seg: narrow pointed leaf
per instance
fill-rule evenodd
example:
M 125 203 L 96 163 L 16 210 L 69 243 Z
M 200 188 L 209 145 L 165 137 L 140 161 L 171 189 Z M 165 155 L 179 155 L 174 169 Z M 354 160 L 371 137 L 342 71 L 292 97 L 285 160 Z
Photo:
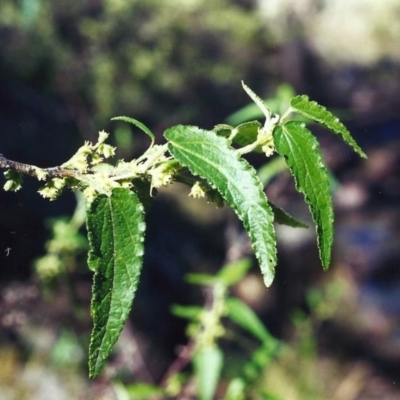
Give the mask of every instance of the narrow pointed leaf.
M 249 235 L 264 278 L 264 282 L 268 286 L 272 283 L 276 261 L 276 241 L 273 223 L 273 214 L 265 196 L 263 189 L 254 169 L 233 150 L 226 139 L 218 136 L 213 132 L 200 129 L 196 127 L 184 126 L 177 126 L 167 130 L 164 135 L 169 142 L 169 149 L 172 155 L 183 165 L 189 168 L 192 173 L 198 175 L 207 180 L 219 191 L 226 201 L 237 213 Z
M 118 120 L 130 123 L 134 125 L 144 132 L 145 133 L 151 138 L 151 142 L 154 143 L 155 139 L 155 137 L 152 131 L 145 125 L 139 121 L 133 118 L 124 116 L 119 116 L 111 119 L 112 120 Z
M 314 101 L 310 101 L 307 95 L 300 95 L 302 96 L 297 96 L 292 99 L 291 104 L 292 109 L 298 112 L 304 116 L 327 127 L 329 129 L 335 133 L 355 151 L 363 158 L 367 158 L 367 156 L 352 137 L 347 128 L 328 110 Z
M 271 159 L 261 167 L 259 169 L 257 172 L 258 177 L 264 186 L 267 186 L 273 178 L 274 178 L 279 174 L 287 169 L 287 167 L 284 158 L 280 156 L 278 156 Z
M 231 297 L 226 300 L 227 316 L 233 321 L 245 329 L 262 342 L 266 342 L 271 340 L 275 340 L 268 331 L 264 325 L 253 310 L 243 302 L 237 298 Z
M 170 309 L 171 313 L 176 316 L 178 317 L 187 319 L 192 320 L 198 320 L 203 310 L 203 308 L 199 306 L 186 306 L 175 304 L 173 304 Z
M 269 204 L 274 214 L 275 222 L 279 224 L 297 228 L 308 228 L 307 224 L 293 217 L 288 213 L 282 209 L 273 204 L 274 203 L 269 202 Z
M 225 265 L 223 267 L 215 277 L 220 281 L 226 286 L 231 286 L 237 284 L 241 280 L 242 280 L 249 270 L 252 264 L 249 258 L 243 258 Z
M 266 118 L 258 106 L 254 103 L 252 102 L 227 117 L 226 121 L 230 124 L 235 126 L 246 121 L 262 118 Z
M 94 272 L 91 309 L 93 320 L 93 326 L 89 351 L 89 373 L 91 378 L 98 375 L 118 338 L 130 311 L 139 279 L 142 264 L 144 232 L 145 226 L 143 212 L 143 207 L 135 193 L 128 190 L 129 189 L 114 189 L 110 197 L 103 195 L 98 196 L 93 202 L 87 212 L 87 227 L 90 246 L 88 261 L 89 267 Z
M 191 274 L 187 274 L 185 277 L 185 281 L 191 284 L 204 285 L 212 285 L 216 283 L 216 278 L 214 275 L 199 273 L 193 273 Z
M 281 155 L 285 157 L 286 162 L 295 180 L 297 190 L 304 193 L 305 199 L 309 205 L 312 216 L 317 228 L 317 234 L 321 261 L 324 268 L 328 269 L 331 257 L 331 250 L 333 239 L 333 210 L 329 182 L 329 177 L 326 169 L 323 163 L 317 140 L 305 126 L 302 122 L 293 121 L 287 123 L 283 126 L 277 126 L 274 131 L 274 140 L 277 152 Z
M 267 119 L 268 119 L 271 113 L 266 103 L 251 89 L 242 81 L 242 86 L 243 88 L 249 96 L 259 108 Z
M 272 113 L 283 114 L 286 110 L 290 104 L 291 99 L 296 95 L 292 87 L 286 84 L 281 84 L 277 89 L 275 95 L 270 98 L 262 99 L 262 101 Z M 252 102 L 227 117 L 226 121 L 230 124 L 235 126 L 243 122 L 247 121 L 261 118 L 265 117 L 264 113 L 260 109 L 257 104 Z

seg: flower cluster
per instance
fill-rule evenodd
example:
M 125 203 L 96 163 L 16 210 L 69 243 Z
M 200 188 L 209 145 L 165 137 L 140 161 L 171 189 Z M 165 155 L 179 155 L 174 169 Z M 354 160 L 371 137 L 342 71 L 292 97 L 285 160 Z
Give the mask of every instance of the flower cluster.
M 174 175 L 179 171 L 180 167 L 179 163 L 175 160 L 168 160 L 161 163 L 153 168 L 148 172 L 151 176 L 151 192 L 154 187 L 156 189 L 165 186 L 169 185 L 173 180 Z
M 115 148 L 103 142 L 108 138 L 109 134 L 102 130 L 99 134 L 98 142 L 94 145 L 86 140 L 84 145 L 74 154 L 70 160 L 61 165 L 62 168 L 75 170 L 81 173 L 86 173 L 90 167 L 101 163 L 105 159 L 109 158 L 115 154 Z
M 22 182 L 23 178 L 22 174 L 19 173 L 13 170 L 10 169 L 6 171 L 5 170 L 4 174 L 7 180 L 4 186 L 4 190 L 7 191 L 18 191 L 21 187 Z
M 99 181 L 106 179 L 107 172 L 100 172 L 96 171 L 96 166 L 101 170 L 100 166 L 103 165 L 110 168 L 114 168 L 108 164 L 102 164 L 103 160 L 115 155 L 115 148 L 105 143 L 109 135 L 104 131 L 100 131 L 98 141 L 95 145 L 86 141 L 84 144 L 68 161 L 61 165 L 61 170 L 66 170 L 71 172 L 73 178 L 68 176 L 64 177 L 57 177 L 51 178 L 39 192 L 43 197 L 53 200 L 58 197 L 66 186 L 75 187 L 81 185 L 87 186 L 84 192 L 88 199 L 95 198 L 96 190 L 93 186 L 97 187 L 106 185 L 97 184 L 91 185 L 92 181 Z M 108 180 L 108 186 L 111 188 L 119 184 Z M 39 179 L 46 176 L 40 173 L 40 168 L 36 173 Z M 97 175 L 97 179 L 93 179 L 94 171 Z M 106 191 L 100 189 L 99 192 L 102 193 Z
M 61 193 L 66 184 L 66 178 L 56 178 L 58 177 L 50 179 L 47 183 L 46 183 L 44 187 L 38 190 L 39 191 L 37 192 L 45 198 L 47 198 L 51 200 L 55 200 Z
M 214 205 L 215 203 L 218 208 L 222 208 L 224 204 L 224 200 L 221 195 L 217 190 L 212 188 L 207 184 L 206 183 L 197 181 L 192 187 L 189 196 L 195 198 L 202 198 L 206 197 L 208 203 L 213 203 Z

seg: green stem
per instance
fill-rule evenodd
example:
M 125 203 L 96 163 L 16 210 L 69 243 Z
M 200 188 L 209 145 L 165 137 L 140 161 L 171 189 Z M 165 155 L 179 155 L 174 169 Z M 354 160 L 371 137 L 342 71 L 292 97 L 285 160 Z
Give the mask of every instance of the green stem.
M 285 113 L 283 115 L 280 120 L 281 120 L 281 124 L 283 125 L 286 120 L 294 110 L 293 111 L 292 107 L 289 107 Z
M 243 155 L 251 152 L 255 150 L 261 143 L 261 141 L 260 140 L 256 140 L 256 141 L 248 145 L 243 147 L 236 150 L 237 153 L 242 156 Z

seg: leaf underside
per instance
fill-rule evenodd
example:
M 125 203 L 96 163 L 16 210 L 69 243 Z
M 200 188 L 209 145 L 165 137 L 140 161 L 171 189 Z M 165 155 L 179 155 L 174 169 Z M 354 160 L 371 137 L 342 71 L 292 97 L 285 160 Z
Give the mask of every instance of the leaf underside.
M 357 153 L 363 158 L 367 158 L 367 156 L 352 137 L 347 128 L 328 110 L 314 101 L 310 101 L 307 95 L 295 96 L 291 101 L 291 105 L 292 109 L 298 112 L 305 117 L 323 125 L 335 133 Z
M 293 121 L 287 123 L 283 126 L 277 126 L 274 131 L 274 140 L 277 152 L 284 157 L 287 164 L 295 180 L 297 190 L 303 193 L 308 204 L 317 229 L 318 244 L 320 256 L 324 270 L 329 267 L 331 256 L 331 250 L 333 239 L 333 210 L 329 182 L 329 177 L 326 169 L 323 163 L 317 140 L 305 126 L 302 122 Z
M 239 147 L 243 147 L 248 145 L 256 141 L 258 134 L 259 129 L 262 127 L 261 123 L 255 120 L 240 124 L 235 128 L 231 127 L 229 130 L 229 125 L 217 125 L 213 130 L 218 136 L 229 137 L 233 130 L 236 133 L 233 139 L 233 143 Z M 253 151 L 262 153 L 261 145 Z
M 93 326 L 89 348 L 89 377 L 94 377 L 98 375 L 118 338 L 130 311 L 139 279 L 142 263 L 144 233 L 145 227 L 143 211 L 143 207 L 136 194 L 127 189 L 114 189 L 110 197 L 103 195 L 98 196 L 93 202 L 87 212 L 87 227 L 90 246 L 88 261 L 90 269 L 94 271 L 91 308 L 93 320 Z
M 169 151 L 181 164 L 189 168 L 192 173 L 209 181 L 221 194 L 226 201 L 235 211 L 243 223 L 250 237 L 255 254 L 259 262 L 265 283 L 268 287 L 272 283 L 276 262 L 276 241 L 273 223 L 274 217 L 255 171 L 245 160 L 241 159 L 231 147 L 226 139 L 218 136 L 213 132 L 204 130 L 194 127 L 178 125 L 165 131 L 165 136 L 169 143 Z
M 155 139 L 155 137 L 152 131 L 145 125 L 139 121 L 133 118 L 124 116 L 119 116 L 111 119 L 112 120 L 118 120 L 133 124 L 145 133 L 151 138 L 152 143 L 154 143 Z

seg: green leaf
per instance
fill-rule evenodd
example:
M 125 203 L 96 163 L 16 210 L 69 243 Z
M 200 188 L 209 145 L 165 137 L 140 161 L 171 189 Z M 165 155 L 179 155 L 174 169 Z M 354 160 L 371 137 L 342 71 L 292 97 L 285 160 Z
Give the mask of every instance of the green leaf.
M 277 89 L 276 93 L 274 97 L 262 100 L 269 110 L 274 113 L 283 114 L 290 104 L 291 99 L 295 96 L 295 92 L 291 86 L 286 84 L 281 84 Z M 228 123 L 235 126 L 245 121 L 262 118 L 266 116 L 264 114 L 260 109 L 257 104 L 252 102 L 248 105 L 242 108 L 229 116 L 226 120 Z
M 268 286 L 272 283 L 276 261 L 276 240 L 273 222 L 273 214 L 265 196 L 263 189 L 254 169 L 233 150 L 226 139 L 218 136 L 213 132 L 200 129 L 196 127 L 184 126 L 179 125 L 169 129 L 165 132 L 165 136 L 169 142 L 169 151 L 181 164 L 189 168 L 192 173 L 198 175 L 207 180 L 219 191 L 226 201 L 237 213 L 249 235 L 264 278 L 264 282 Z
M 267 120 L 271 117 L 271 112 L 266 103 L 251 89 L 242 81 L 242 86 L 243 88 L 249 96 L 259 108 L 262 112 Z
M 297 190 L 304 193 L 306 201 L 309 205 L 312 216 L 317 228 L 317 232 L 320 256 L 324 270 L 329 267 L 331 256 L 331 250 L 333 239 L 333 211 L 332 202 L 329 184 L 329 176 L 323 163 L 317 140 L 305 126 L 303 122 L 291 121 L 282 126 L 277 126 L 274 131 L 274 140 L 277 152 L 281 155 L 285 157 L 286 162 L 295 180 Z
M 186 306 L 175 304 L 174 303 L 171 307 L 171 313 L 176 316 L 182 318 L 193 320 L 197 320 L 202 312 L 203 312 L 203 307 L 195 306 Z
M 230 381 L 226 391 L 225 398 L 224 396 L 223 400 L 245 400 L 245 396 L 246 386 L 244 381 L 242 378 L 236 377 Z
M 230 263 L 226 265 L 215 275 L 203 274 L 197 273 L 187 274 L 185 279 L 188 283 L 202 285 L 214 285 L 218 283 L 221 283 L 226 286 L 231 286 L 235 284 L 242 279 L 247 272 L 251 266 L 250 259 L 246 258 Z
M 260 395 L 262 400 L 282 400 L 282 397 L 279 397 L 273 394 L 269 393 L 264 390 L 258 394 Z
M 289 226 L 291 227 L 300 228 L 308 228 L 307 224 L 293 217 L 292 216 L 282 209 L 273 204 L 274 203 L 269 202 L 269 204 L 274 214 L 275 220 L 276 223 Z
M 307 95 L 301 95 L 293 98 L 291 102 L 291 108 L 308 118 L 325 126 L 336 134 L 363 158 L 367 158 L 367 156 L 352 137 L 350 133 L 344 125 L 328 110 L 314 101 L 310 101 Z
M 258 135 L 258 131 L 262 126 L 260 122 L 256 121 L 250 121 L 241 124 L 234 128 L 228 129 L 229 125 L 225 125 L 221 124 L 216 126 L 213 131 L 219 136 L 228 137 L 232 134 L 234 134 L 233 143 L 241 147 L 246 146 L 256 141 Z M 263 152 L 260 146 L 253 151 L 259 152 Z
M 157 386 L 145 383 L 136 383 L 125 386 L 125 392 L 131 399 L 140 400 L 144 400 L 158 398 L 166 395 L 161 388 Z
M 234 128 L 233 126 L 226 124 L 219 124 L 215 126 L 214 125 L 213 132 L 214 132 L 219 136 L 228 137 L 230 136 L 232 131 Z
M 218 383 L 223 363 L 223 355 L 220 349 L 214 345 L 199 349 L 195 352 L 193 360 L 195 373 L 196 374 L 199 399 L 204 400 L 212 400 Z
M 91 378 L 98 375 L 118 338 L 130 311 L 138 283 L 142 265 L 143 245 L 145 226 L 143 211 L 143 207 L 135 193 L 126 189 L 117 188 L 113 190 L 111 196 L 100 195 L 93 202 L 87 212 L 87 226 L 90 248 L 88 258 L 89 267 L 94 272 L 91 309 L 93 320 L 93 326 L 89 351 L 89 373 Z
M 119 116 L 111 119 L 112 120 L 119 120 L 133 124 L 145 133 L 151 138 L 151 142 L 154 143 L 155 139 L 155 137 L 152 131 L 145 125 L 139 121 L 135 119 L 129 117 L 123 116 Z
M 211 285 L 216 283 L 216 279 L 214 275 L 199 273 L 190 273 L 185 276 L 185 281 L 191 284 L 204 285 Z
M 256 141 L 258 135 L 258 131 L 262 126 L 260 122 L 256 121 L 249 121 L 251 122 L 246 122 L 237 126 L 235 129 L 237 132 L 233 140 L 238 146 L 243 147 Z M 260 145 L 259 147 L 253 151 L 262 152 Z
M 262 342 L 275 341 L 276 339 L 272 337 L 254 311 L 243 302 L 237 298 L 228 298 L 226 301 L 227 313 L 228 317 L 233 321 L 245 329 L 255 337 Z
M 146 213 L 154 202 L 154 196 L 158 193 L 157 189 L 151 187 L 151 181 L 143 179 L 137 178 L 132 180 L 132 186 L 131 190 L 135 192 L 144 207 Z
M 287 168 L 284 158 L 280 156 L 278 156 L 271 159 L 261 167 L 258 169 L 257 174 L 261 182 L 265 186 L 274 178 L 279 174 L 286 170 Z
M 257 380 L 262 376 L 264 370 L 265 372 L 273 360 L 277 356 L 279 352 L 282 347 L 282 343 L 275 339 L 272 341 L 266 342 L 252 354 L 251 358 L 244 366 L 241 374 L 249 387 Z
M 217 279 L 227 286 L 232 286 L 239 282 L 246 274 L 250 268 L 251 264 L 250 259 L 244 258 L 237 261 L 230 263 L 226 265 L 220 270 L 216 276 Z
M 264 117 L 264 115 L 261 111 L 257 105 L 252 102 L 246 106 L 240 109 L 232 114 L 226 119 L 228 123 L 233 125 L 237 125 L 244 122 L 245 121 L 247 121 Z

